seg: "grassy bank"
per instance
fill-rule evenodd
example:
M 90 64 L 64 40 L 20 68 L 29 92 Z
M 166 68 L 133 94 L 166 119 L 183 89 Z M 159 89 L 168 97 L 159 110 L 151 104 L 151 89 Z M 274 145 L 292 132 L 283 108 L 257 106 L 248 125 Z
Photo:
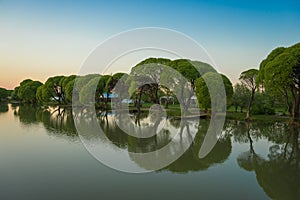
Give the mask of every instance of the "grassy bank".
M 251 121 L 259 121 L 266 120 L 272 122 L 289 122 L 290 117 L 288 116 L 270 115 L 258 115 L 254 114 L 252 115 L 251 116 Z M 238 120 L 241 121 L 245 120 L 246 114 L 245 112 L 237 112 L 227 111 L 226 115 L 226 119 Z

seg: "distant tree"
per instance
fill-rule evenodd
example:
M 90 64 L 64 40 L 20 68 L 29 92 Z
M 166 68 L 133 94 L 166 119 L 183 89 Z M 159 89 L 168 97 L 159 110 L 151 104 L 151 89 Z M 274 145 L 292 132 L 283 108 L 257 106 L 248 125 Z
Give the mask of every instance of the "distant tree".
M 219 78 L 220 74 L 219 74 L 215 72 L 207 72 L 201 77 L 196 80 L 195 86 L 195 90 L 198 102 L 200 107 L 205 109 L 206 110 L 207 110 L 213 106 L 216 108 L 219 108 L 223 105 L 218 105 L 218 99 L 223 98 L 224 98 L 220 92 L 221 87 L 222 89 L 222 83 L 225 90 L 227 102 L 229 102 L 233 94 L 233 89 L 232 84 L 228 78 L 224 75 L 222 75 L 221 76 L 223 83 L 219 81 L 218 82 Z M 211 84 L 214 84 L 213 90 L 209 91 L 207 85 L 204 79 L 208 80 L 212 80 Z M 211 98 L 212 96 L 215 101 L 211 103 Z
M 47 80 L 43 86 L 42 91 L 42 98 L 43 102 L 46 102 L 55 101 L 60 104 L 64 101 L 65 101 L 65 95 L 62 86 L 60 85 L 60 81 L 64 78 L 66 78 L 63 76 L 55 76 L 47 79 Z
M 71 102 L 72 98 L 71 99 L 69 95 L 68 98 L 66 97 L 66 93 L 67 85 L 71 82 L 75 80 L 76 76 L 77 75 L 71 75 L 69 76 L 56 76 L 48 78 L 44 85 L 41 86 L 37 91 L 37 95 L 36 97 L 39 102 L 44 102 L 49 103 L 47 102 L 55 101 L 60 104 L 65 103 Z M 67 94 L 70 95 L 70 94 L 71 93 Z
M 258 70 L 256 69 L 249 69 L 249 70 L 242 72 L 240 76 L 239 80 L 243 83 L 250 89 L 251 93 L 247 109 L 246 120 L 250 120 L 250 115 L 252 103 L 253 103 L 254 99 L 255 92 L 257 88 L 256 81 L 256 79 L 258 75 Z
M 73 95 L 73 91 L 75 80 L 75 79 L 72 80 L 68 82 L 68 83 L 65 87 L 65 92 L 66 98 L 68 102 L 72 102 Z M 74 93 L 74 98 L 79 98 L 79 94 L 78 93 Z
M 22 81 L 18 90 L 18 97 L 23 101 L 29 103 L 36 103 L 37 101 L 36 96 L 37 90 L 42 84 L 41 82 L 37 81 L 33 81 L 29 79 L 25 79 L 27 80 Z
M 163 72 L 164 67 L 168 65 L 171 61 L 169 59 L 159 58 L 149 58 L 139 63 L 131 69 L 130 77 L 131 76 L 133 82 L 134 80 L 136 84 L 141 87 L 138 91 L 144 93 L 151 99 L 153 103 L 159 104 L 159 97 L 158 95 L 161 88 L 160 80 Z M 142 96 L 142 94 L 141 94 L 137 96 Z
M 65 92 L 65 88 L 68 83 L 73 80 L 78 76 L 75 75 L 71 75 L 66 77 L 61 78 L 60 82 L 59 80 L 59 85 L 61 86 L 63 91 Z
M 12 93 L 12 99 L 17 100 L 19 100 L 18 93 L 18 89 L 19 91 L 20 86 L 16 86 L 18 87 L 15 87 Z
M 255 96 L 254 101 L 252 107 L 252 113 L 257 114 L 273 114 L 275 113 L 274 104 L 274 99 L 272 96 L 265 92 L 261 93 L 256 93 Z
M 170 67 L 171 67 L 181 74 L 183 76 L 173 76 L 175 77 L 173 81 L 176 85 L 172 87 L 176 87 L 181 91 L 179 97 L 180 100 L 181 98 L 181 104 L 183 107 L 183 112 L 187 112 L 186 111 L 190 104 L 192 96 L 194 95 L 195 87 L 195 83 L 198 78 L 204 75 L 209 72 L 216 72 L 209 64 L 203 63 L 199 61 L 193 61 L 186 59 L 179 59 L 175 60 L 170 63 Z M 186 80 L 188 81 L 186 84 Z
M 8 98 L 6 97 L 9 97 L 11 93 L 11 91 L 4 88 L 0 88 L 0 101 L 6 99 Z
M 291 115 L 291 123 L 292 123 L 299 119 L 300 90 L 300 42 L 287 48 L 281 47 L 274 49 L 260 65 L 259 77 L 260 77 L 259 81 L 262 82 L 266 90 L 270 92 L 276 92 L 281 93 L 285 100 L 287 108 Z
M 237 112 L 239 106 L 242 113 L 244 107 L 245 108 L 248 104 L 249 98 L 250 98 L 251 92 L 244 84 L 241 84 L 237 83 L 234 87 L 234 92 L 232 97 L 231 102 L 234 107 L 236 112 Z
M 231 105 L 231 101 L 233 93 L 233 87 L 231 82 L 228 77 L 224 76 L 226 75 L 221 74 L 221 77 L 223 81 L 225 89 L 226 95 L 227 105 Z
M 97 85 L 96 94 L 97 92 L 96 97 L 96 101 L 100 101 L 100 99 L 104 99 L 105 98 L 104 93 L 105 93 L 109 92 L 107 91 L 108 87 L 107 84 L 111 79 L 111 75 L 104 75 L 100 77 Z
M 83 105 L 88 105 L 95 102 L 95 90 L 99 80 L 100 76 L 99 74 L 99 77 L 96 77 L 91 80 L 84 86 L 82 88 L 79 93 L 79 99 L 80 103 L 85 104 Z
M 43 101 L 42 92 L 43 94 L 43 86 L 45 85 L 41 85 L 41 86 L 37 88 L 36 94 L 36 98 L 38 102 L 42 103 Z

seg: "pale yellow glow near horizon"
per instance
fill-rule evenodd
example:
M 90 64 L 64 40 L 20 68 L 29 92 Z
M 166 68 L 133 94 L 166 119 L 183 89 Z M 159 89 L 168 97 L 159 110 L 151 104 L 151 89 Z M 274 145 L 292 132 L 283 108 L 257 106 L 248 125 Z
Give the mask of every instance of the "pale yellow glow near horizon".
M 14 89 L 14 87 L 18 86 L 21 81 L 28 78 L 44 82 L 49 77 L 59 75 L 63 75 L 76 74 L 85 58 L 87 57 L 89 53 L 99 41 L 94 40 L 81 36 L 71 35 L 42 30 L 36 30 L 34 31 L 19 27 L 9 30 L 7 26 L 0 26 L 0 57 L 1 55 L 0 64 L 1 73 L 0 76 L 0 86 L 9 89 Z
M 91 52 L 98 44 L 102 42 L 99 38 L 107 38 L 101 35 L 93 38 L 89 38 L 84 35 L 70 35 L 63 32 L 39 30 L 30 30 L 27 28 L 18 27 L 10 30 L 6 25 L 0 27 L 1 34 L 0 35 L 0 57 L 1 55 L 0 64 L 1 73 L 0 76 L 0 86 L 9 89 L 14 89 L 21 81 L 29 78 L 33 80 L 37 80 L 44 83 L 48 77 L 60 75 L 65 75 L 78 74 L 80 67 Z M 213 46 L 205 47 L 210 55 L 217 65 L 216 68 L 222 73 L 229 77 L 233 84 L 237 83 L 240 72 L 249 68 L 257 68 L 261 60 L 266 54 L 257 51 L 260 56 L 255 55 L 258 60 L 253 60 L 254 55 L 250 56 L 244 51 L 239 50 L 235 52 L 228 51 L 226 47 L 210 44 Z M 173 59 L 179 58 L 165 52 L 144 51 L 124 56 L 114 62 L 110 68 L 104 73 L 107 74 L 118 72 L 129 72 L 128 69 L 148 57 L 163 57 Z M 245 63 L 250 63 L 250 65 L 245 65 Z

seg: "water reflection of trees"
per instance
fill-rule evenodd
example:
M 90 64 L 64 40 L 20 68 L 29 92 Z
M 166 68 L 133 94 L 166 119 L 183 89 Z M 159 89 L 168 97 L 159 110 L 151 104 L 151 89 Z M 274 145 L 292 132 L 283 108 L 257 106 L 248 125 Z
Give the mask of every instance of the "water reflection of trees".
M 122 148 L 130 152 L 139 153 L 152 152 L 161 149 L 171 142 L 175 135 L 179 133 L 174 145 L 166 151 L 167 153 L 156 159 L 165 159 L 175 151 L 182 149 L 185 144 L 192 144 L 185 153 L 176 161 L 162 170 L 167 170 L 175 172 L 184 172 L 200 170 L 204 170 L 215 164 L 224 162 L 231 153 L 231 142 L 229 136 L 221 137 L 211 152 L 205 158 L 200 159 L 198 155 L 209 125 L 209 121 L 203 120 L 200 124 L 199 128 L 192 120 L 183 121 L 171 119 L 164 117 L 160 118 L 146 115 L 141 115 L 139 121 L 135 126 L 144 125 L 149 125 L 151 131 L 158 133 L 148 138 L 140 138 L 131 136 L 122 131 L 116 122 L 116 114 L 121 115 L 123 113 L 104 113 L 98 110 L 95 115 L 91 115 L 89 111 L 83 109 L 76 113 L 74 119 L 71 110 L 60 107 L 36 107 L 32 105 L 23 105 L 14 107 L 14 113 L 19 119 L 22 124 L 27 126 L 34 125 L 41 123 L 44 126 L 48 133 L 56 136 L 63 135 L 74 137 L 77 133 L 73 119 L 78 120 L 81 115 L 85 115 L 84 119 L 88 120 L 96 117 L 108 140 L 100 137 L 100 140 L 105 142 L 110 141 L 118 148 Z M 87 122 L 85 127 L 83 127 L 86 133 L 92 132 L 97 129 Z M 96 141 L 95 135 L 80 135 L 86 137 L 90 141 Z M 132 160 L 142 167 L 144 163 L 141 163 L 136 157 L 131 157 Z M 158 131 L 160 122 L 167 123 L 164 127 Z M 133 125 L 137 116 L 132 114 Z M 195 140 L 193 141 L 194 136 Z
M 280 122 L 270 124 L 261 122 L 257 123 L 232 122 L 228 123 L 232 132 L 235 141 L 245 142 L 249 143 L 249 150 L 240 154 L 237 159 L 238 165 L 243 169 L 249 171 L 254 171 L 258 182 L 268 196 L 274 199 L 300 199 L 300 177 L 299 132 L 298 127 L 293 126 L 289 126 L 283 123 L 278 123 Z M 256 138 L 264 138 L 273 143 L 269 148 L 269 152 L 266 159 L 264 158 L 257 153 L 253 144 Z
M 35 124 L 42 123 L 48 133 L 59 135 L 76 136 L 77 136 L 77 133 L 75 128 L 72 114 L 70 109 L 67 109 L 59 107 L 40 107 L 32 105 L 20 105 L 22 106 L 15 107 L 14 110 L 14 115 L 18 117 L 21 123 L 28 126 L 29 125 Z
M 155 154 L 155 162 L 165 161 L 176 152 L 180 152 L 187 144 L 191 144 L 183 155 L 173 163 L 161 170 L 167 170 L 175 172 L 184 172 L 202 170 L 208 169 L 211 166 L 218 163 L 223 163 L 230 155 L 232 147 L 230 138 L 228 135 L 220 136 L 219 140 L 213 149 L 205 158 L 201 159 L 199 157 L 199 151 L 208 129 L 210 121 L 206 120 L 201 121 L 200 126 L 192 120 L 176 120 L 163 117 L 152 117 L 147 115 L 139 115 L 139 123 L 135 123 L 136 119 L 136 115 L 132 114 L 131 120 L 130 118 L 121 117 L 122 115 L 127 113 L 109 113 L 105 114 L 97 113 L 97 118 L 100 122 L 100 126 L 108 140 L 104 139 L 101 134 L 97 135 L 93 134 L 97 128 L 92 126 L 95 115 L 90 116 L 88 111 L 84 113 L 78 113 L 78 118 L 83 115 L 86 115 L 82 118 L 88 122 L 82 123 L 82 136 L 89 145 L 94 145 L 93 141 L 102 141 L 104 146 L 109 139 L 109 141 L 119 148 L 126 149 L 129 153 L 130 159 L 144 169 L 150 169 L 155 168 L 154 164 L 148 163 L 149 159 L 144 159 L 134 153 L 148 153 L 164 149 L 163 153 Z M 157 134 L 147 138 L 142 138 L 131 136 L 119 128 L 118 123 L 126 123 L 129 130 L 132 125 L 136 128 L 140 126 L 150 126 L 149 130 Z M 157 125 L 162 122 L 166 123 L 162 129 Z M 117 123 L 118 119 L 123 119 L 123 120 Z M 171 145 L 167 145 L 172 142 L 175 143 Z
M 184 154 L 177 160 L 165 168 L 167 170 L 184 173 L 190 171 L 194 171 L 205 170 L 212 166 L 216 164 L 220 164 L 226 161 L 231 153 L 232 147 L 230 138 L 228 134 L 223 135 L 219 134 L 219 139 L 216 144 L 213 148 L 208 154 L 208 155 L 203 158 L 199 158 L 199 153 L 201 146 L 203 142 L 209 126 L 210 120 L 202 120 L 199 127 L 198 131 L 192 144 Z
M 8 112 L 9 108 L 8 109 L 8 104 L 4 104 L 0 103 L 0 114 L 3 113 Z

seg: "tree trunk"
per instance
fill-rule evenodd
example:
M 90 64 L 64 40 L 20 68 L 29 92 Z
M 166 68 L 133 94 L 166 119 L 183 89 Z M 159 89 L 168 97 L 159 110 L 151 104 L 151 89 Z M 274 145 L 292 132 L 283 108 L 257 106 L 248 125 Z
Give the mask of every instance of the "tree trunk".
M 298 121 L 299 115 L 299 110 L 300 96 L 300 92 L 298 88 L 295 95 L 295 93 L 294 88 L 291 88 L 292 98 L 293 96 L 293 101 L 292 116 L 290 122 L 292 124 Z
M 160 104 L 158 96 L 158 92 L 159 90 L 158 83 L 155 87 L 155 104 Z
M 250 117 L 251 107 L 254 99 L 255 89 L 252 89 L 251 94 L 250 100 L 248 105 L 246 117 L 246 120 L 250 120 Z
M 165 103 L 165 108 L 168 109 L 169 102 L 169 98 L 167 96 L 166 105 Z
M 141 108 L 141 103 L 142 91 L 140 91 L 138 95 L 137 106 L 137 114 L 135 122 L 137 124 L 140 126 L 140 115 L 141 111 L 140 106 Z
M 246 122 L 247 132 L 247 136 L 249 140 L 250 146 L 250 153 L 255 155 L 255 152 L 253 146 L 253 141 L 250 134 L 250 126 L 249 122 Z
M 292 109 L 290 104 L 289 101 L 287 92 L 285 90 L 284 98 L 285 96 L 285 101 L 287 108 L 288 111 L 291 117 L 293 114 L 292 113 Z
M 300 92 L 298 88 L 297 95 L 295 95 L 293 110 L 292 121 L 292 123 L 297 122 L 299 118 L 299 112 L 300 96 Z

